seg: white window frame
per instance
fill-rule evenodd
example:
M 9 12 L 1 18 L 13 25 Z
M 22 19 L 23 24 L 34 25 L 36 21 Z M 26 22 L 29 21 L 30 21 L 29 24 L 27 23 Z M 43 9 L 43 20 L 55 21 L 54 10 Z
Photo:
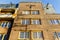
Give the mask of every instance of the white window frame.
M 57 40 L 55 39 L 60 40 L 60 34 L 58 36 L 58 34 L 59 32 L 53 32 L 55 33 L 54 38 L 55 40 Z
M 31 13 L 29 12 L 31 11 L 22 11 L 22 14 L 26 14 L 26 15 Z
M 39 24 L 42 22 L 40 20 L 33 20 L 32 19 L 32 24 L 34 24 L 34 22 L 33 21 L 35 21 L 35 25 L 36 24 L 38 24 L 38 21 L 41 22 Z
M 37 10 L 33 11 L 32 12 L 31 14 L 35 15 L 38 15 L 39 13 L 39 11 Z M 32 13 L 34 12 L 34 14 Z M 38 11 L 38 14 L 37 13 Z
M 50 20 L 50 24 L 59 24 L 58 21 L 59 20 Z
M 25 37 L 26 35 L 25 35 L 27 32 L 24 32 L 24 37 L 23 38 L 20 38 L 21 35 L 20 35 L 21 32 L 19 32 L 19 39 L 28 39 L 29 37 L 28 38 Z M 28 32 L 30 37 L 30 33 Z M 28 35 L 28 34 L 27 34 Z
M 42 35 L 42 32 L 36 32 L 37 34 L 37 38 L 34 39 L 40 39 L 40 37 L 41 35 L 38 34 L 41 33 Z M 34 31 L 33 33 L 33 39 L 34 37 Z M 42 36 L 41 39 L 42 37 L 43 39 L 43 34 Z
M 29 19 L 22 19 L 21 22 L 22 25 L 27 25 L 30 25 L 26 23 L 28 22 L 26 20 L 29 20 Z M 24 24 L 22 23 L 23 21 L 24 20 L 26 21 L 25 22 Z

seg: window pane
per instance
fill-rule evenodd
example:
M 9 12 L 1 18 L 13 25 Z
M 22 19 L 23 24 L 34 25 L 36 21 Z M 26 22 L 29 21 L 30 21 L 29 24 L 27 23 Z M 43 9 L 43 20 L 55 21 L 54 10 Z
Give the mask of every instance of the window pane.
M 54 20 L 51 20 L 51 24 L 55 24 Z
M 58 24 L 58 20 L 50 20 L 50 24 Z
M 57 21 L 60 23 L 60 20 Z
M 1 23 L 0 21 L 0 25 L 1 27 Z
M 57 33 L 55 31 L 54 33 L 54 38 L 56 38 L 57 37 Z
M 33 34 L 33 38 L 42 38 L 43 36 L 41 32 L 34 32 Z
M 30 20 L 22 20 L 22 24 L 25 25 L 30 24 Z
M 8 28 L 12 27 L 11 26 L 11 22 L 8 22 L 7 25 Z
M 29 32 L 25 32 L 25 38 L 29 38 L 29 34 L 30 36 Z
M 40 24 L 40 21 L 38 20 L 32 20 L 32 24 Z
M 4 35 L 0 34 L 0 40 L 2 40 L 2 36 Z
M 58 37 L 60 37 L 60 32 L 56 33 L 58 34 Z
M 6 22 L 2 22 L 1 26 L 2 24 L 2 27 L 6 27 L 7 23 Z
M 33 34 L 33 38 L 37 38 L 37 32 L 34 32 Z
M 43 37 L 41 36 L 43 36 L 41 32 L 38 32 L 38 37 L 41 38 Z
M 20 32 L 20 38 L 24 38 L 24 32 Z
M 25 24 L 25 20 L 22 20 L 22 24 Z
M 39 11 L 32 11 L 32 14 L 39 14 Z
M 55 24 L 58 24 L 58 20 L 54 20 Z
M 30 14 L 30 11 L 23 11 L 22 14 Z
M 29 38 L 29 32 L 21 32 L 20 34 L 20 38 Z

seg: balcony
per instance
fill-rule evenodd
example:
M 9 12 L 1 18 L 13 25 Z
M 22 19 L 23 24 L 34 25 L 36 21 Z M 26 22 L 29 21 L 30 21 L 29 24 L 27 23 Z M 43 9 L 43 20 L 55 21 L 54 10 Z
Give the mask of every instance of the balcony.
M 17 14 L 7 13 L 0 13 L 0 18 L 14 18 L 18 15 Z
M 12 14 L 10 13 L 6 14 L 2 13 L 0 14 L 0 18 L 7 18 L 12 17 Z

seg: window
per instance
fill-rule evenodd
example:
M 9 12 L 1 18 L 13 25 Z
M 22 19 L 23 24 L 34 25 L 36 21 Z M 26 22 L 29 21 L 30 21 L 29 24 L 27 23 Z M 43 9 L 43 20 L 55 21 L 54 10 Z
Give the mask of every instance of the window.
M 6 27 L 7 23 L 8 22 L 2 22 L 1 26 L 4 27 Z
M 39 11 L 32 11 L 32 14 L 39 14 Z
M 58 20 L 58 21 L 60 25 L 60 20 Z
M 1 23 L 0 21 L 0 25 L 1 27 Z
M 25 25 L 26 25 L 30 24 L 30 20 L 28 19 L 24 19 L 23 21 L 22 19 L 22 24 Z
M 39 20 L 32 20 L 32 24 L 41 24 L 41 21 Z
M 6 27 L 10 28 L 11 26 L 11 22 L 7 21 L 1 21 L 0 24 L 1 27 Z
M 57 40 L 60 40 L 60 32 L 54 32 L 54 38 L 56 39 L 57 37 Z
M 29 38 L 29 32 L 20 32 L 20 38 Z
M 11 26 L 11 22 L 8 22 L 7 25 L 8 28 L 12 27 Z
M 0 40 L 2 40 L 3 35 L 1 33 L 0 36 Z
M 42 38 L 43 37 L 42 32 L 33 32 L 33 38 Z
M 30 14 L 30 11 L 22 11 L 22 14 Z
M 58 20 L 50 20 L 50 22 L 49 20 L 50 24 L 58 24 L 59 23 Z

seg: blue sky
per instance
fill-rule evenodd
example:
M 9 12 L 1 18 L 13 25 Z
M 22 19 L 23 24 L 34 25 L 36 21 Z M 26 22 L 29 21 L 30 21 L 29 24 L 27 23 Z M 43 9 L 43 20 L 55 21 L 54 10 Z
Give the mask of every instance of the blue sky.
M 0 4 L 6 4 L 11 2 L 15 4 L 16 4 L 23 1 L 32 2 L 32 1 L 34 2 L 38 1 L 37 2 L 41 1 L 45 4 L 49 3 L 52 4 L 56 11 L 56 13 L 60 13 L 60 0 L 0 0 Z

